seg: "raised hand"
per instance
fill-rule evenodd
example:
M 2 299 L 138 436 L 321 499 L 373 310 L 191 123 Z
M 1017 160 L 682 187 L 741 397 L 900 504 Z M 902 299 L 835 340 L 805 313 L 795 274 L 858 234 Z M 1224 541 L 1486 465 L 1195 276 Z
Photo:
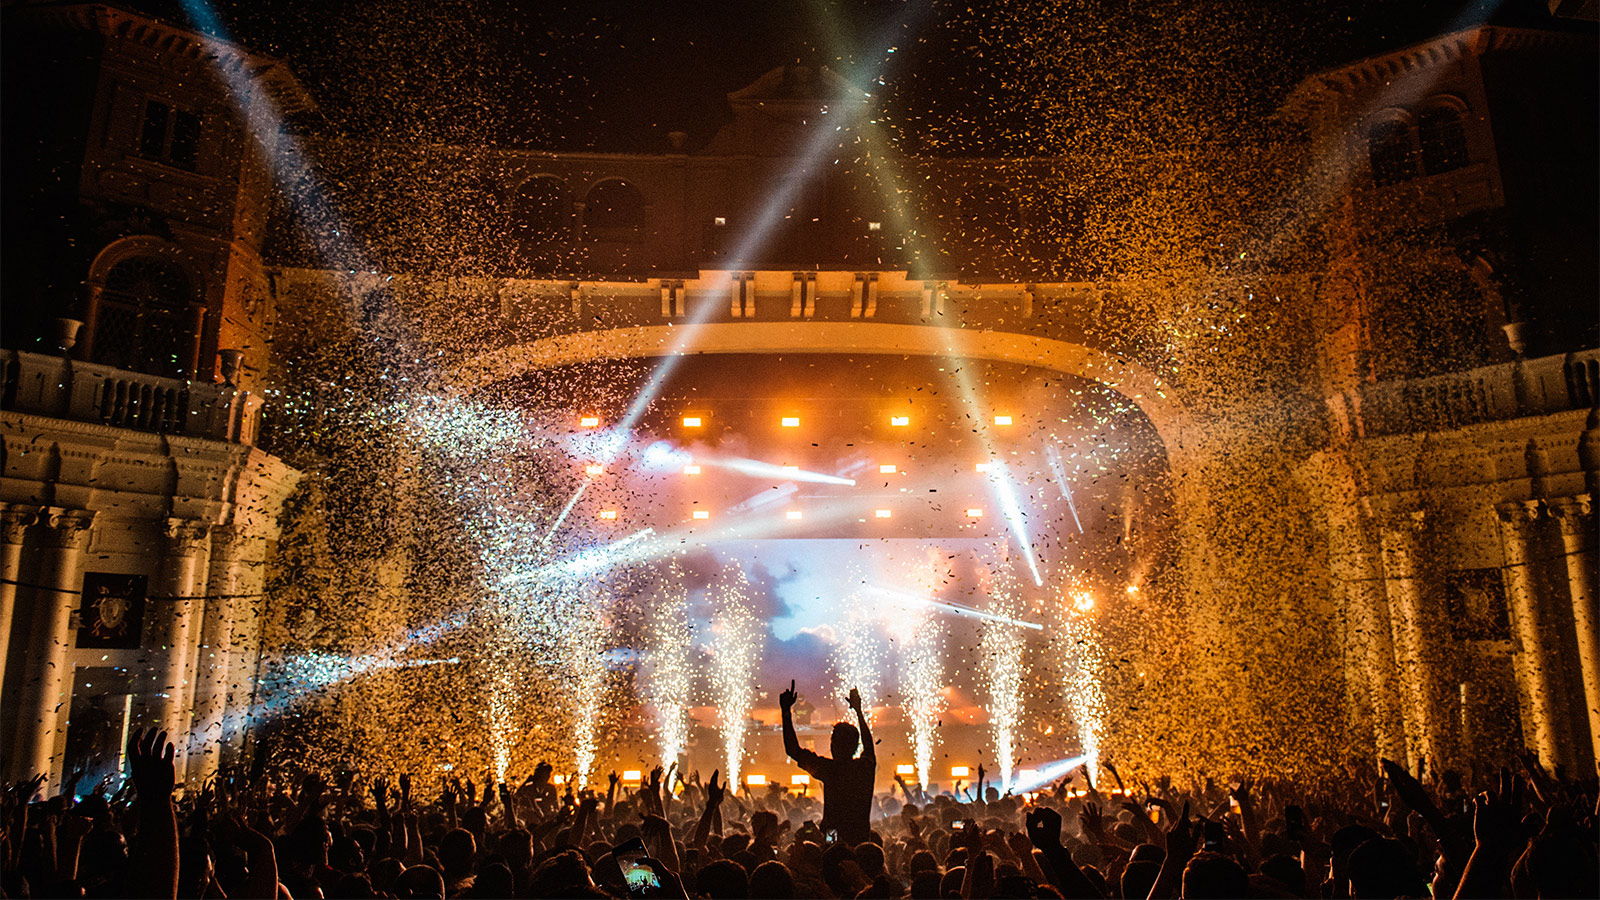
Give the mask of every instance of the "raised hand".
M 1189 817 L 1190 805 L 1186 801 L 1181 812 L 1175 819 L 1172 828 L 1168 830 L 1166 837 L 1167 858 L 1178 864 L 1181 871 L 1181 864 L 1193 856 L 1197 849 L 1203 828 L 1199 822 L 1191 821 Z
M 1523 799 L 1523 780 L 1503 767 L 1500 774 L 1500 787 L 1498 791 L 1484 791 L 1473 800 L 1473 832 L 1476 843 L 1491 847 L 1519 846 L 1521 839 L 1521 810 Z
M 1047 851 L 1061 847 L 1060 839 L 1062 824 L 1062 819 L 1059 813 L 1051 807 L 1035 806 L 1027 813 L 1025 821 L 1029 840 L 1034 847 Z
M 718 784 L 720 770 L 715 770 L 706 785 L 707 799 L 707 807 L 713 807 L 720 806 L 726 794 L 726 787 Z
M 857 712 L 862 712 L 862 699 L 858 689 L 854 687 L 852 687 L 847 697 L 847 703 L 850 709 Z M 791 682 L 791 691 L 793 687 L 793 682 Z
M 409 774 L 401 774 L 398 778 L 400 793 L 401 803 L 403 807 L 409 808 L 411 799 L 411 779 Z
M 1103 835 L 1103 817 L 1100 807 L 1092 802 L 1086 802 L 1079 815 L 1079 820 L 1084 832 L 1089 835 L 1097 837 Z
M 792 679 L 789 688 L 780 693 L 779 698 L 780 709 L 787 711 L 791 709 L 797 701 L 798 695 L 795 686 L 795 681 Z
M 128 756 L 131 778 L 141 800 L 152 800 L 158 798 L 169 798 L 175 787 L 175 750 L 172 744 L 167 742 L 166 731 L 140 729 L 133 735 L 128 748 Z M 29 786 L 36 789 L 34 784 Z
M 378 810 L 387 810 L 389 796 L 387 779 L 381 776 L 372 779 L 370 791 Z

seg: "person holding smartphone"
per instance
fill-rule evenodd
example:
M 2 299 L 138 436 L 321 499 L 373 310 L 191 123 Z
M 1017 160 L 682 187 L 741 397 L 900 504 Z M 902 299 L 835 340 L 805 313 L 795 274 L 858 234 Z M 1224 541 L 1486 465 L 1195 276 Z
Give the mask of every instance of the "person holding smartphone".
M 870 838 L 870 818 L 875 780 L 875 749 L 863 711 L 859 691 L 853 687 L 848 698 L 849 707 L 856 713 L 857 725 L 842 722 L 835 725 L 830 740 L 831 759 L 801 748 L 792 722 L 792 708 L 799 698 L 792 679 L 791 684 L 780 696 L 785 751 L 798 767 L 824 784 L 822 829 L 825 833 L 836 829 L 840 841 L 851 847 Z

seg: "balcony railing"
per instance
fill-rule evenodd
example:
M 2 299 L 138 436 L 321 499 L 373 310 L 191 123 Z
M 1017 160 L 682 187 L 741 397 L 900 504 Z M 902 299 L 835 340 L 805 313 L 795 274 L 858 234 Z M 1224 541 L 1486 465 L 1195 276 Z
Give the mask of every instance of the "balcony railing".
M 1368 384 L 1360 387 L 1358 401 L 1360 433 L 1366 436 L 1453 429 L 1478 423 L 1592 408 L 1600 404 L 1600 349 L 1484 367 L 1421 379 Z
M 0 409 L 153 433 L 182 435 L 243 444 L 255 443 L 261 416 L 261 399 L 230 386 L 153 376 L 55 356 L 19 351 L 0 350 L 3 377 L 0 381 Z

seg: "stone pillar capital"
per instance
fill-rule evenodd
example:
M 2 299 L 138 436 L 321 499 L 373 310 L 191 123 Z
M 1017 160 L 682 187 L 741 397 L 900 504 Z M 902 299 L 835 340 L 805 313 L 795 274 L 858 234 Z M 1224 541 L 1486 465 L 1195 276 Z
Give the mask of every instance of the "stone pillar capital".
M 42 522 L 46 527 L 47 540 L 51 546 L 59 549 L 79 551 L 83 550 L 87 544 L 89 533 L 96 515 L 95 511 L 57 508 L 52 507 L 45 510 L 42 516 Z
M 211 531 L 210 524 L 200 520 L 177 517 L 169 517 L 163 521 L 163 533 L 168 542 L 168 553 L 179 556 L 192 556 L 197 555 L 204 550 Z
M 13 504 L 5 504 L 0 510 L 0 542 L 7 544 L 20 545 L 24 542 L 26 529 L 38 520 L 40 511 L 37 507 Z
M 1548 501 L 1547 506 L 1551 516 L 1559 522 L 1563 532 L 1582 527 L 1585 520 L 1593 514 L 1593 500 L 1590 494 L 1585 493 L 1572 496 L 1559 498 Z
M 1540 500 L 1524 500 L 1522 501 L 1506 501 L 1496 505 L 1496 512 L 1501 521 L 1513 525 L 1522 525 L 1538 520 L 1543 504 Z

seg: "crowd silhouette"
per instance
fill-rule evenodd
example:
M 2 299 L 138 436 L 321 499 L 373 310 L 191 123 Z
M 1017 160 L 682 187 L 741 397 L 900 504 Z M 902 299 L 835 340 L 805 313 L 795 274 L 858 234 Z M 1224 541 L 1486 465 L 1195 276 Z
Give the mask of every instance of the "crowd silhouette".
M 69 786 L 57 797 L 38 796 L 42 778 L 7 789 L 0 846 L 6 897 L 456 898 L 501 897 L 848 898 L 1383 898 L 1594 897 L 1598 889 L 1596 782 L 1547 769 L 1529 754 L 1494 772 L 1411 773 L 1389 760 L 1364 772 L 1358 764 L 1313 783 L 1277 779 L 1252 782 L 1163 778 L 1129 787 L 1109 761 L 1097 785 L 1082 768 L 1025 797 L 1005 794 L 983 779 L 932 796 L 896 777 L 897 791 L 873 793 L 875 761 L 870 730 L 852 691 L 857 723 L 835 729 L 831 759 L 799 748 L 787 715 L 796 698 L 792 684 L 780 697 L 790 757 L 824 783 L 824 799 L 780 785 L 730 790 L 719 776 L 657 768 L 636 788 L 624 786 L 616 774 L 586 790 L 556 783 L 549 763 L 504 784 L 449 778 L 436 782 L 378 773 L 303 774 L 291 779 L 225 774 L 175 800 L 174 752 L 164 733 L 138 732 L 128 744 L 128 776 L 113 796 Z

